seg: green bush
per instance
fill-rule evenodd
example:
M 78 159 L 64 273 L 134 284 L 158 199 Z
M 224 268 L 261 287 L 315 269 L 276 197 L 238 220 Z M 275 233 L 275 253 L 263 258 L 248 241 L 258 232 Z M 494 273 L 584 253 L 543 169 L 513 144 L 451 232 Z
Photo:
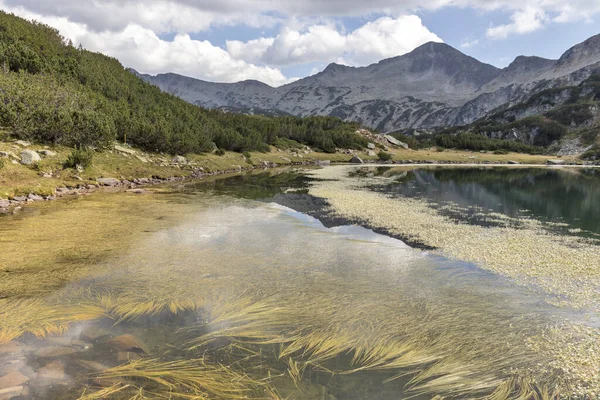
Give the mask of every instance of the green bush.
M 76 168 L 80 167 L 85 169 L 91 166 L 93 161 L 93 150 L 86 148 L 80 149 L 74 149 L 63 164 L 65 168 Z
M 6 160 L 4 158 L 0 158 L 0 169 L 3 169 L 4 168 L 6 164 Z
M 247 151 L 245 151 L 244 150 L 243 155 L 246 159 L 251 159 L 251 153 Z
M 392 154 L 382 151 L 381 150 L 378 154 L 378 159 L 381 161 L 388 161 L 392 160 Z
M 587 160 L 600 160 L 600 145 L 595 145 L 587 151 L 581 156 L 582 159 Z
M 225 155 L 225 150 L 218 148 L 220 149 L 217 149 L 215 153 L 216 155 L 221 156 Z

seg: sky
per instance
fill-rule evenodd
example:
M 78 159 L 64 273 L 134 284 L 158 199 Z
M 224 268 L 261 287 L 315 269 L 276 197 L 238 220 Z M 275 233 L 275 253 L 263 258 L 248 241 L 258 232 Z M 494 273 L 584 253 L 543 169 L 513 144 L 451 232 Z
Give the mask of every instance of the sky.
M 600 32 L 600 0 L 234 0 L 0 0 L 0 8 L 25 18 L 40 21 L 56 28 L 75 44 L 119 59 L 124 66 L 133 68 L 142 73 L 156 74 L 171 72 L 215 82 L 234 82 L 253 78 L 276 87 L 318 72 L 332 62 L 353 66 L 365 66 L 384 59 L 404 54 L 429 41 L 444 42 L 479 60 L 503 68 L 519 55 L 533 55 L 556 59 L 569 48 Z

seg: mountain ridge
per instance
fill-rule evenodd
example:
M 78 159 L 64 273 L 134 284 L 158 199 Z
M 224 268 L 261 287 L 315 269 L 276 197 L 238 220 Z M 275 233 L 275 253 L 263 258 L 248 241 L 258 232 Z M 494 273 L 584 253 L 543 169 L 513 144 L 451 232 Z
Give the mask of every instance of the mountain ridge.
M 430 128 L 468 124 L 503 105 L 522 101 L 541 90 L 567 84 L 578 84 L 600 67 L 600 34 L 570 48 L 557 61 L 535 56 L 519 56 L 508 66 L 501 69 L 473 58 L 445 43 L 428 42 L 403 55 L 390 58 L 362 67 L 355 67 L 331 63 L 321 72 L 278 87 L 273 87 L 257 81 L 247 81 L 232 83 L 214 83 L 176 75 L 162 74 L 152 75 L 136 74 L 146 81 L 197 106 L 257 113 L 282 113 L 300 116 L 326 115 L 335 116 L 386 132 L 390 132 L 411 128 Z

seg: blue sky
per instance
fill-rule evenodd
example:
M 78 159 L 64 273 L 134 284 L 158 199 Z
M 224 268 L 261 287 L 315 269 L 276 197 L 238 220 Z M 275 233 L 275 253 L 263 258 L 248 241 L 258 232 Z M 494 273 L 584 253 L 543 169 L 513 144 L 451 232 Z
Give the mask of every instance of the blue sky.
M 600 0 L 450 0 L 326 0 L 110 0 L 89 2 L 86 7 L 81 7 L 81 0 L 0 0 L 0 6 L 4 9 L 27 18 L 40 20 L 58 28 L 62 34 L 87 48 L 116 57 L 126 66 L 151 74 L 173 72 L 210 81 L 229 82 L 247 79 L 257 79 L 275 86 L 315 73 L 333 62 L 357 66 L 367 65 L 391 57 L 403 54 L 428 41 L 442 41 L 482 61 L 503 68 L 519 55 L 535 55 L 556 59 L 568 48 L 600 32 Z

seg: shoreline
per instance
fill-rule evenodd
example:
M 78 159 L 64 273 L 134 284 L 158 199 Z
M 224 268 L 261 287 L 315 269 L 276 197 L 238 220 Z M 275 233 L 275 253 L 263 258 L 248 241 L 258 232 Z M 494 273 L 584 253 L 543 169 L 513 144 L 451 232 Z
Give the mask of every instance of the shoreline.
M 196 169 L 189 176 L 173 176 L 165 178 L 156 177 L 148 178 L 143 177 L 134 179 L 98 178 L 96 183 L 84 183 L 76 185 L 66 185 L 55 187 L 53 195 L 42 195 L 30 192 L 27 196 L 17 196 L 7 199 L 0 199 L 0 215 L 15 214 L 21 210 L 23 206 L 44 201 L 51 201 L 70 196 L 90 195 L 97 192 L 118 189 L 118 191 L 140 194 L 146 194 L 145 188 L 150 186 L 174 182 L 180 182 L 200 180 L 211 177 L 229 174 L 236 174 L 258 170 L 266 170 L 278 168 L 305 166 L 344 166 L 367 167 L 402 167 L 415 168 L 424 167 L 471 168 L 475 167 L 531 168 L 547 168 L 558 169 L 562 168 L 575 169 L 585 169 L 589 168 L 600 169 L 600 165 L 566 164 L 562 165 L 489 163 L 485 162 L 475 163 L 443 162 L 445 161 L 404 163 L 392 162 L 366 162 L 361 164 L 346 162 L 336 162 L 317 160 L 308 160 L 300 162 L 292 162 L 288 164 L 280 164 L 264 161 L 259 165 L 255 165 L 243 167 L 235 165 L 228 169 L 205 172 L 203 168 Z

